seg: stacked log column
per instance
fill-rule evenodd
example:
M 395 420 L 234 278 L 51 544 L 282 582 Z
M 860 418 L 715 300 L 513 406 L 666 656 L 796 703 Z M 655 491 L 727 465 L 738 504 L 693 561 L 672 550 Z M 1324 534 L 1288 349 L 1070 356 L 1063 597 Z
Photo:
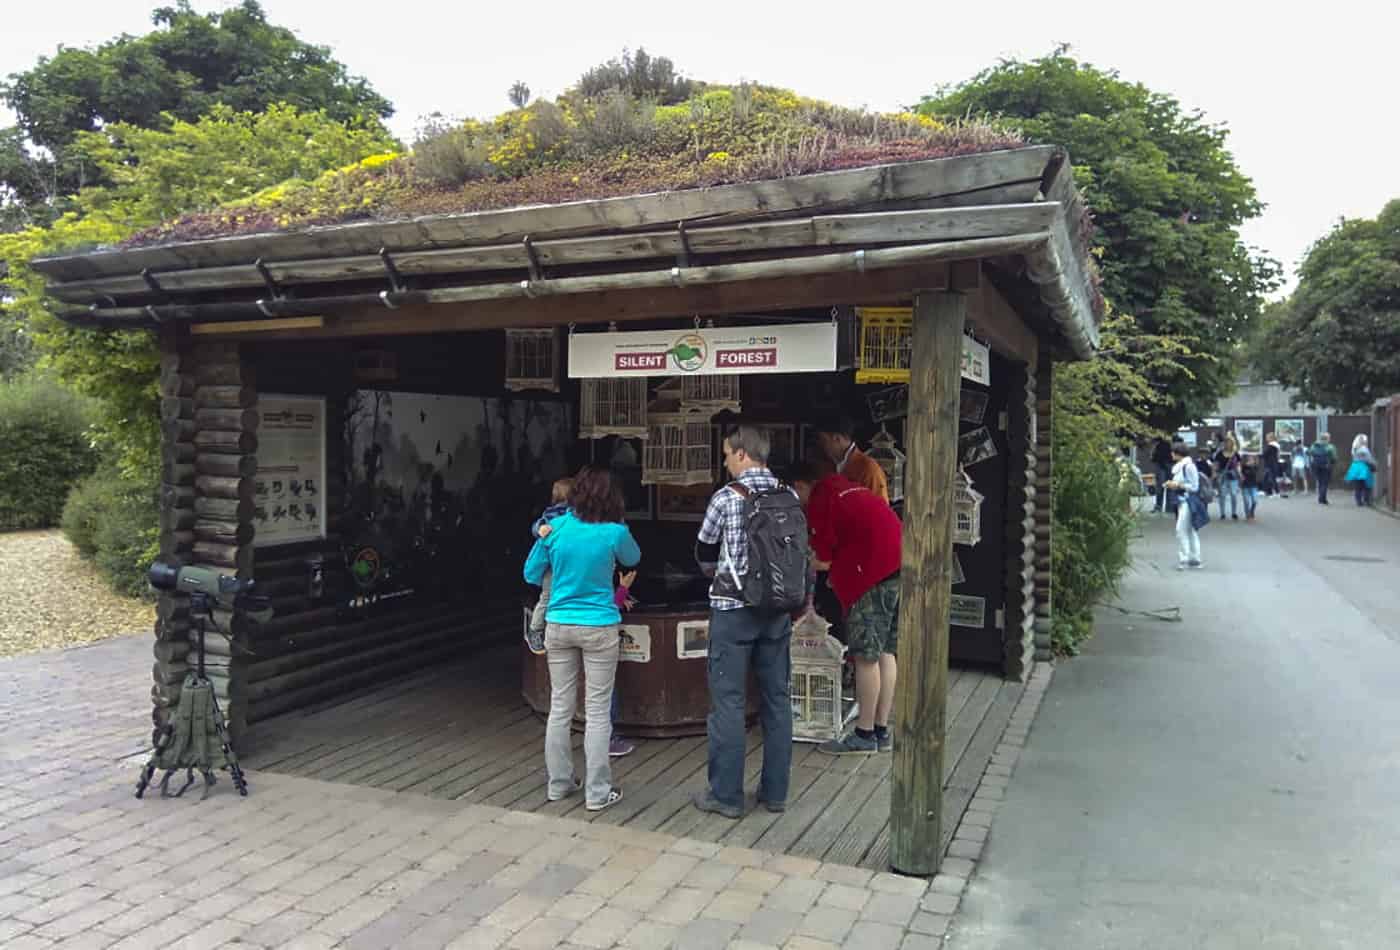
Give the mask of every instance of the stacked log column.
M 1035 382 L 1036 416 L 1035 447 L 1036 469 L 1035 514 L 1035 638 L 1036 660 L 1049 660 L 1053 658 L 1052 641 L 1053 616 L 1052 577 L 1052 499 L 1053 464 L 1052 441 L 1052 364 L 1047 353 L 1042 351 Z
M 1023 364 L 1013 370 L 1008 408 L 1008 485 L 1005 545 L 1006 556 L 1005 571 L 1006 607 L 1005 611 L 1003 672 L 1007 678 L 1022 681 L 1029 675 L 1035 656 L 1034 640 L 1036 571 L 1035 535 L 1037 508 L 1037 458 L 1032 433 L 1037 406 L 1037 382 L 1035 372 Z
M 163 475 L 161 506 L 161 556 L 171 563 L 206 567 L 244 579 L 252 577 L 253 503 L 257 419 L 255 390 L 245 373 L 236 344 L 206 345 L 167 355 L 162 363 Z M 180 683 L 196 657 L 192 652 L 198 635 L 186 595 L 164 593 L 157 604 L 155 723 L 162 726 L 179 697 Z M 230 610 L 217 609 L 205 627 L 206 670 L 235 737 L 242 729 L 244 713 L 230 688 L 232 650 L 229 637 L 237 631 L 238 621 Z

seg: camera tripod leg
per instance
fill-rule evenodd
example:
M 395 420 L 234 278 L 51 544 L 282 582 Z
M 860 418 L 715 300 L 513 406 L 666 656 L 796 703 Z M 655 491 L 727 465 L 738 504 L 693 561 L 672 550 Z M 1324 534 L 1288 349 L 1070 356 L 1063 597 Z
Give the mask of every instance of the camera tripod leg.
M 135 796 L 138 800 L 142 798 L 156 770 L 158 761 L 173 734 L 173 727 L 168 724 L 163 728 L 154 745 L 153 755 L 141 772 L 137 785 Z
M 240 796 L 246 797 L 248 793 L 248 786 L 243 772 L 226 734 L 224 718 L 216 697 L 213 700 L 215 730 L 228 766 L 233 783 Z

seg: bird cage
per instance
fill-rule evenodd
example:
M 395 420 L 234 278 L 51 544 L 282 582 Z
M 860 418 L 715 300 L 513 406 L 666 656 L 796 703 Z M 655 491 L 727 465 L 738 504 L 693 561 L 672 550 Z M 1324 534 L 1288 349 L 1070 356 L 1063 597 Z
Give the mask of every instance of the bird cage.
M 681 377 L 680 402 L 681 408 L 687 410 L 704 410 L 713 413 L 725 410 L 740 411 L 740 375 L 708 375 Z
M 710 483 L 714 478 L 714 428 L 707 413 L 701 412 L 648 412 L 642 479 L 644 484 L 694 485 Z
M 955 544 L 974 546 L 981 541 L 981 512 L 984 496 L 975 490 L 972 480 L 965 470 L 960 468 L 955 478 L 954 503 L 954 523 L 953 540 Z
M 904 498 L 904 478 L 906 455 L 897 449 L 894 437 L 882 426 L 880 430 L 872 439 L 868 457 L 878 464 L 886 476 L 890 503 L 896 503 Z
M 630 438 L 646 438 L 648 433 L 647 416 L 647 379 L 643 377 L 630 378 L 586 378 L 581 380 L 579 438 L 595 439 L 614 436 Z
M 912 352 L 912 308 L 856 308 L 860 320 L 857 365 L 855 379 L 858 384 L 879 383 L 909 383 Z
M 823 742 L 839 738 L 846 722 L 841 687 L 845 647 L 828 633 L 829 625 L 814 613 L 809 613 L 793 626 L 790 648 L 791 657 L 790 696 L 793 715 L 793 737 L 794 741 Z
M 540 390 L 558 392 L 557 370 L 559 362 L 558 336 L 552 328 L 506 329 L 506 354 L 505 387 L 508 391 Z

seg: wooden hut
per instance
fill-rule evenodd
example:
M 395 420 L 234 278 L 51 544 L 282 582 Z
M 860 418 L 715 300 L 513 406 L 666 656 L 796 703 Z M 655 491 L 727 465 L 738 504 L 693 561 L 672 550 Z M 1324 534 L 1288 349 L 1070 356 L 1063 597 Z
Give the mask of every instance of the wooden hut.
M 774 376 L 786 357 L 761 367 L 741 363 L 743 414 L 767 412 L 793 455 L 801 451 L 803 413 L 818 407 L 902 405 L 881 421 L 903 449 L 904 585 L 891 809 L 890 863 L 906 873 L 937 869 L 949 650 L 1021 678 L 1050 637 L 1050 381 L 1054 362 L 1093 357 L 1100 311 L 1086 246 L 1087 222 L 1063 150 L 1039 145 L 650 194 L 186 240 L 36 260 L 69 322 L 106 331 L 155 331 L 162 349 L 162 557 L 252 577 L 278 610 L 267 624 L 220 611 L 210 668 L 237 737 L 252 722 L 437 662 L 519 622 L 514 584 L 547 479 L 616 445 L 603 437 L 576 441 L 580 386 L 570 375 L 564 336 L 638 328 L 721 331 L 830 325 L 834 357 L 823 373 Z M 856 308 L 913 308 L 907 395 L 854 385 Z M 152 700 L 158 724 L 178 697 L 191 631 L 187 600 L 166 594 L 159 601 Z M 687 532 L 711 486 L 691 484 L 635 485 L 628 517 Z M 980 500 L 978 547 L 953 548 L 956 493 L 970 479 Z M 985 348 L 984 381 L 968 399 L 960 383 L 969 335 Z M 466 393 L 483 399 L 471 419 L 443 401 Z

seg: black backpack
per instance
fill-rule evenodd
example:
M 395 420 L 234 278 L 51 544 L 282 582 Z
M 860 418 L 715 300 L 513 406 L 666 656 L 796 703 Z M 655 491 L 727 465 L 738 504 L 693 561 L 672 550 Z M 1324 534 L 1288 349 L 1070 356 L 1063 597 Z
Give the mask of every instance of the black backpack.
M 1331 467 L 1332 463 L 1330 454 L 1322 443 L 1317 443 L 1310 450 L 1310 458 L 1312 465 L 1316 468 L 1327 468 Z
M 739 597 L 745 605 L 765 611 L 790 612 L 799 609 L 806 601 L 810 551 L 808 523 L 798 498 L 787 486 L 780 484 L 774 489 L 754 491 L 738 481 L 727 486 L 744 499 L 743 528 L 747 543 L 748 566 L 743 578 L 734 578 Z M 733 570 L 731 565 L 721 564 L 720 570 Z

